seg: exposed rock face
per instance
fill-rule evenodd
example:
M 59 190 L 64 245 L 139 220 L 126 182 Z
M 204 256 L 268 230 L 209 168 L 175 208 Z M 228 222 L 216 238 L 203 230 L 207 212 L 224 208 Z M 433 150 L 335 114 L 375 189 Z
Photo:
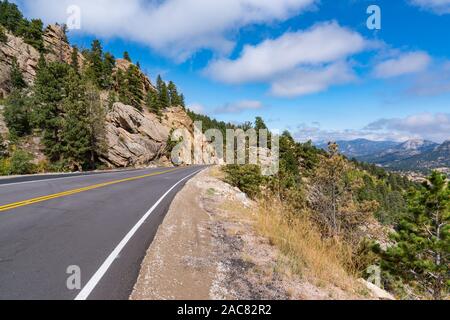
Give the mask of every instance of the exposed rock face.
M 23 39 L 15 36 L 8 32 L 6 32 L 8 39 L 6 43 L 0 43 L 0 99 L 6 96 L 11 92 L 10 81 L 10 76 L 12 61 L 16 58 L 24 79 L 28 85 L 33 84 L 35 77 L 40 54 L 34 47 L 25 43 Z M 71 63 L 71 56 L 73 48 L 68 43 L 61 26 L 57 25 L 49 25 L 46 29 L 43 36 L 44 46 L 48 53 L 45 55 L 46 61 L 63 61 L 67 63 Z M 80 52 L 78 56 L 80 66 L 83 66 L 85 59 Z
M 106 123 L 106 135 L 107 151 L 103 156 L 102 161 L 113 167 L 121 167 L 145 165 L 162 155 L 165 148 L 170 129 L 164 126 L 157 120 L 156 116 L 149 114 L 145 115 L 133 107 L 125 105 L 121 103 L 115 103 L 107 114 Z
M 4 120 L 3 113 L 4 106 L 0 105 L 0 136 L 5 137 L 9 132 L 9 131 L 6 124 Z
M 3 98 L 8 95 L 11 89 L 10 81 L 11 67 L 13 59 L 16 58 L 20 69 L 22 70 L 24 80 L 29 84 L 33 83 L 36 73 L 36 69 L 40 55 L 38 51 L 33 47 L 27 44 L 20 38 L 14 36 L 8 32 L 6 32 L 8 39 L 6 43 L 0 43 L 0 98 Z
M 73 48 L 68 42 L 65 34 L 63 28 L 59 25 L 55 24 L 53 25 L 49 25 L 45 30 L 43 38 L 45 47 L 48 52 L 45 57 L 47 61 L 53 62 L 56 61 L 60 61 L 68 63 L 71 63 L 72 57 Z M 79 66 L 83 66 L 85 61 L 84 57 L 79 51 L 78 56 L 78 62 Z
M 143 83 L 143 88 L 144 96 L 150 91 L 156 91 L 156 89 L 152 84 L 148 77 L 141 71 L 140 72 L 140 76 Z M 116 59 L 116 70 L 121 70 L 125 73 L 129 68 L 133 64 L 127 60 L 123 59 Z
M 178 164 L 192 164 L 194 159 L 192 157 L 193 144 L 196 143 L 203 155 L 203 159 L 208 163 L 212 162 L 217 163 L 214 157 L 213 148 L 202 134 L 194 135 L 193 123 L 185 111 L 179 107 L 172 107 L 166 110 L 160 120 L 156 115 L 146 112 L 140 112 L 136 108 L 120 103 L 115 103 L 109 111 L 106 118 L 106 151 L 102 156 L 101 160 L 106 164 L 111 167 L 146 166 L 152 162 L 166 157 L 168 140 L 171 139 L 171 133 L 175 130 L 180 131 L 186 143 L 178 150 L 177 159 Z

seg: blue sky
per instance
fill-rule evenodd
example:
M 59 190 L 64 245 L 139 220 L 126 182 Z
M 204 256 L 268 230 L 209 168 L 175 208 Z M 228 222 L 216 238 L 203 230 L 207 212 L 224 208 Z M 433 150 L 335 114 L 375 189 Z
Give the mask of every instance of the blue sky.
M 105 48 L 119 58 L 126 49 L 134 61 L 138 61 L 153 80 L 160 72 L 166 80 L 174 80 L 186 96 L 187 104 L 196 110 L 225 121 L 240 122 L 251 120 L 261 115 L 272 129 L 288 129 L 300 140 L 317 140 L 367 138 L 376 140 L 393 139 L 425 138 L 439 142 L 450 139 L 450 38 L 450 0 L 399 0 L 393 1 L 337 0 L 177 0 L 155 1 L 133 0 L 15 0 L 29 17 L 41 17 L 46 23 L 63 22 L 74 16 L 66 11 L 73 3 L 81 9 L 81 29 L 69 31 L 71 42 L 87 48 L 93 38 L 101 39 Z M 366 24 L 368 6 L 376 4 L 381 8 L 381 30 L 369 30 Z

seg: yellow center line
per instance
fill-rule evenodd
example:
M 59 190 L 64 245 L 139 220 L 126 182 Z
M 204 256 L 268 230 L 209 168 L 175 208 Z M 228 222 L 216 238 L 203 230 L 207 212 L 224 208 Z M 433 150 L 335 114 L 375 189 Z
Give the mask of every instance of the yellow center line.
M 49 195 L 39 197 L 21 201 L 0 206 L 0 212 L 2 212 L 20 207 L 42 202 L 47 201 L 52 199 L 64 197 L 88 191 L 109 186 L 118 184 L 120 183 L 133 181 L 150 177 L 164 174 L 176 171 L 178 168 L 174 169 L 168 170 L 161 172 L 157 172 L 140 176 L 111 181 L 76 189 L 66 191 Z M 45 182 L 45 180 L 42 181 Z

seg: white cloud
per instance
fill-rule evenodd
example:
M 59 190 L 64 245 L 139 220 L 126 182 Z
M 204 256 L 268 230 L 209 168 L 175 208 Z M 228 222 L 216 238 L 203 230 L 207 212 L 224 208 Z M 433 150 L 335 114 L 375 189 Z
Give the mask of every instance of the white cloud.
M 400 76 L 410 74 L 421 72 L 427 69 L 430 64 L 432 60 L 428 54 L 424 52 L 410 52 L 400 55 L 399 57 L 387 60 L 382 62 L 375 66 L 373 73 L 375 77 L 383 79 L 391 78 Z
M 288 32 L 276 39 L 269 39 L 255 46 L 247 45 L 237 60 L 221 59 L 214 61 L 206 68 L 205 73 L 214 79 L 228 83 L 266 82 L 286 75 L 297 67 L 302 66 L 318 66 L 344 59 L 351 55 L 362 51 L 368 47 L 368 42 L 359 34 L 341 26 L 335 22 L 329 22 L 316 25 L 306 31 Z
M 333 85 L 343 84 L 355 81 L 357 77 L 351 68 L 345 62 L 339 62 L 325 67 L 313 68 L 301 68 L 273 82 L 271 90 L 273 94 L 277 96 L 290 97 L 299 96 L 321 92 Z
M 247 110 L 257 110 L 263 108 L 263 104 L 259 101 L 251 100 L 243 100 L 234 103 L 230 103 L 216 109 L 215 108 L 215 113 L 217 114 L 234 113 L 239 113 L 243 112 Z
M 450 13 L 450 0 L 411 0 L 411 3 L 424 9 L 430 10 L 438 14 L 445 14 Z
M 450 62 L 447 61 L 442 63 L 436 64 L 433 69 L 426 72 L 417 77 L 412 84 L 407 90 L 407 93 L 410 94 L 420 96 L 433 96 L 438 95 L 445 94 L 450 92 Z
M 198 114 L 205 114 L 205 110 L 204 106 L 198 103 L 193 103 L 189 105 L 188 104 L 188 109 Z
M 405 118 L 381 119 L 368 125 L 365 129 L 378 132 L 386 131 L 409 135 L 426 139 L 438 142 L 441 142 L 450 139 L 450 113 L 438 113 L 434 114 L 430 113 L 422 113 L 420 114 L 412 115 Z
M 67 18 L 66 11 L 69 5 L 77 5 L 81 8 L 82 28 L 81 32 L 95 35 L 99 37 L 117 37 L 142 43 L 180 60 L 186 59 L 197 50 L 206 48 L 225 53 L 229 52 L 234 46 L 233 40 L 229 38 L 229 33 L 250 24 L 269 23 L 276 21 L 281 21 L 296 15 L 314 5 L 318 0 L 168 0 L 162 1 L 124 0 L 16 0 L 24 6 L 28 15 L 43 18 L 46 23 L 65 22 Z
M 303 124 L 297 128 L 297 130 L 294 134 L 295 139 L 301 142 L 305 142 L 310 140 L 316 143 L 335 141 L 348 141 L 358 139 L 366 139 L 374 141 L 404 141 L 412 138 L 416 138 L 419 136 L 394 132 L 378 132 L 374 131 L 350 129 L 340 130 L 324 130 L 317 126 Z

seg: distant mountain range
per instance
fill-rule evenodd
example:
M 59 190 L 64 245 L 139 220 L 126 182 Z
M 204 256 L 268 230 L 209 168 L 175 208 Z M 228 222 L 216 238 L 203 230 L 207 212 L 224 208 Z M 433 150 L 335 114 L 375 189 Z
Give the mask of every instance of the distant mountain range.
M 428 172 L 433 169 L 446 169 L 450 171 L 450 140 L 440 144 L 425 140 L 415 139 L 401 143 L 389 141 L 372 141 L 364 139 L 358 139 L 350 141 L 337 141 L 340 148 L 341 153 L 349 158 L 354 158 L 360 161 L 377 164 L 377 165 L 395 170 L 411 171 Z M 324 143 L 321 143 L 317 146 L 326 150 L 328 144 Z

